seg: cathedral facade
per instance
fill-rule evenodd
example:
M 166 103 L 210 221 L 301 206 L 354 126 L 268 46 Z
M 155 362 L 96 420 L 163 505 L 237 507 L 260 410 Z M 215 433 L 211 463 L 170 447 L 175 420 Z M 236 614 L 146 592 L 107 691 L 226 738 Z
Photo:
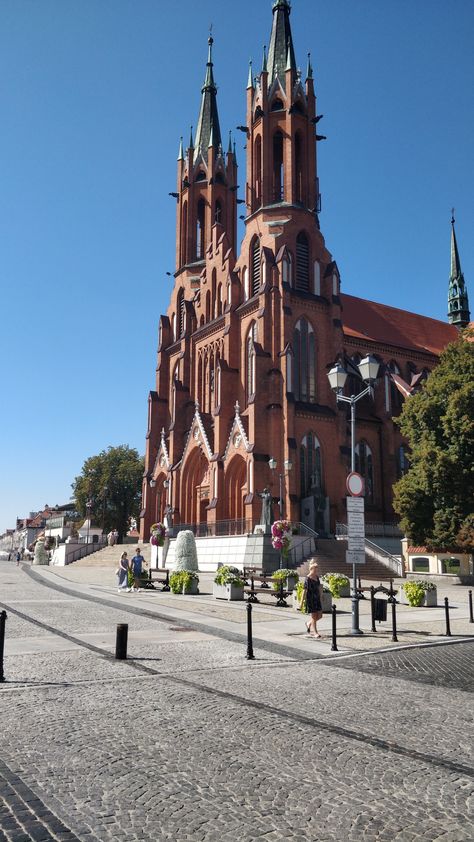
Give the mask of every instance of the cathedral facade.
M 204 526 L 203 530 L 248 532 L 260 518 L 263 489 L 271 489 L 275 512 L 327 535 L 345 515 L 346 478 L 351 466 L 351 432 L 347 409 L 337 403 L 326 374 L 337 360 L 349 371 L 345 394 L 358 394 L 364 387 L 356 365 L 369 353 L 381 364 L 374 394 L 357 403 L 355 467 L 364 476 L 366 521 L 393 522 L 392 485 L 407 467 L 406 446 L 392 418 L 399 414 L 403 401 L 419 386 L 435 364 L 440 352 L 469 320 L 468 304 L 452 224 L 449 324 L 342 293 L 338 265 L 327 248 L 319 224 L 320 200 L 316 148 L 321 139 L 311 60 L 304 75 L 297 69 L 288 0 L 275 0 L 270 43 L 257 78 L 248 70 L 246 126 L 239 127 L 247 136 L 245 194 L 239 200 L 235 145 L 222 139 L 219 123 L 211 37 L 197 129 L 185 150 L 181 144 L 178 156 L 175 283 L 167 313 L 161 316 L 155 390 L 149 394 L 141 536 L 148 541 L 151 523 L 168 517 L 168 523 Z M 237 217 L 240 208 L 245 214 L 245 236 L 237 248 Z

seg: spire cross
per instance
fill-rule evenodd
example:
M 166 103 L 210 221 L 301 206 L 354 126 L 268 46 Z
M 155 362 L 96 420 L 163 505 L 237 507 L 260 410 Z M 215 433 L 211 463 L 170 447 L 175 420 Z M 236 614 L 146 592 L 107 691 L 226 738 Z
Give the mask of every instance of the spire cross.
M 455 209 L 453 206 L 451 210 L 452 214 L 451 223 L 454 224 L 455 220 L 454 216 L 455 210 Z

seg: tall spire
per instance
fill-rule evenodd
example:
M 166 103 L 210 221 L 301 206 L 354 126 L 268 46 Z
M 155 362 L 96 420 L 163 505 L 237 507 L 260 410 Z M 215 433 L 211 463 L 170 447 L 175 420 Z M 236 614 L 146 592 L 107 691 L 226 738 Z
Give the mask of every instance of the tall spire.
M 195 145 L 195 149 L 202 154 L 203 158 L 207 161 L 207 151 L 212 139 L 212 144 L 218 148 L 221 143 L 221 137 L 217 106 L 217 88 L 215 84 L 213 73 L 212 51 L 213 39 L 211 34 L 208 39 L 208 59 L 206 67 L 206 74 L 203 86 L 201 90 L 202 96 L 200 110 L 196 132 Z
M 448 295 L 448 319 L 450 323 L 455 325 L 460 328 L 466 327 L 470 321 L 470 317 L 468 297 L 460 262 L 455 232 L 455 227 L 454 210 L 453 208 L 451 222 L 451 268 Z
M 269 87 L 272 84 L 279 71 L 280 75 L 279 78 L 283 88 L 285 89 L 286 81 L 284 77 L 284 72 L 285 68 L 290 69 L 296 74 L 296 63 L 290 24 L 289 17 L 291 10 L 291 6 L 288 0 L 275 0 L 273 4 L 273 22 L 268 54 Z

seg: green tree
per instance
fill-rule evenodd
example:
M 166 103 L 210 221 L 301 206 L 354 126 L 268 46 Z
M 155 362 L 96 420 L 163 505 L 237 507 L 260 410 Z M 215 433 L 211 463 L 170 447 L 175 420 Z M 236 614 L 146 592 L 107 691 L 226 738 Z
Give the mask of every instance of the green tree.
M 401 517 L 401 527 L 415 544 L 423 544 L 430 548 L 466 549 L 473 535 L 474 465 L 474 346 L 466 330 L 456 342 L 448 346 L 440 356 L 439 364 L 430 375 L 422 391 L 405 402 L 403 411 L 396 421 L 411 447 L 410 468 L 394 487 L 394 508 Z
M 144 463 L 137 450 L 125 445 L 110 447 L 100 453 L 85 460 L 80 476 L 76 477 L 72 486 L 78 511 L 85 517 L 87 512 L 86 502 L 90 502 L 91 517 L 97 525 L 102 526 L 106 534 L 113 528 L 117 529 L 121 539 L 128 532 L 131 517 L 135 517 L 138 521 L 141 504 L 141 492 Z

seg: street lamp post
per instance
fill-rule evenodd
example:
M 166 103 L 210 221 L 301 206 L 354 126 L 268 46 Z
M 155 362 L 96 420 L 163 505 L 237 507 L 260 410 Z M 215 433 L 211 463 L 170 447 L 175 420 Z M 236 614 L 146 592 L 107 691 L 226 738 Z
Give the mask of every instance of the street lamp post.
M 90 514 L 93 503 L 92 499 L 88 499 L 85 504 L 86 508 L 87 528 L 86 544 L 90 543 L 89 542 L 90 519 Z
M 284 472 L 279 472 L 279 517 L 282 521 L 284 517 L 284 508 L 283 485 L 284 476 L 291 471 L 292 467 L 292 462 L 289 460 L 284 460 Z M 277 460 L 270 458 L 268 463 L 271 470 L 275 471 L 277 467 Z M 280 550 L 280 570 L 282 567 L 282 554 Z
M 332 389 L 335 393 L 337 402 L 349 403 L 351 411 L 351 473 L 355 472 L 355 411 L 356 403 L 367 395 L 374 396 L 374 385 L 378 375 L 379 363 L 372 355 L 368 355 L 359 362 L 358 367 L 362 380 L 368 385 L 357 395 L 346 396 L 342 393 L 348 374 L 344 367 L 339 362 L 334 365 L 328 373 L 328 378 Z M 359 606 L 357 588 L 357 581 L 356 564 L 354 561 L 353 567 L 352 602 L 352 635 L 359 635 L 363 634 L 359 627 Z

